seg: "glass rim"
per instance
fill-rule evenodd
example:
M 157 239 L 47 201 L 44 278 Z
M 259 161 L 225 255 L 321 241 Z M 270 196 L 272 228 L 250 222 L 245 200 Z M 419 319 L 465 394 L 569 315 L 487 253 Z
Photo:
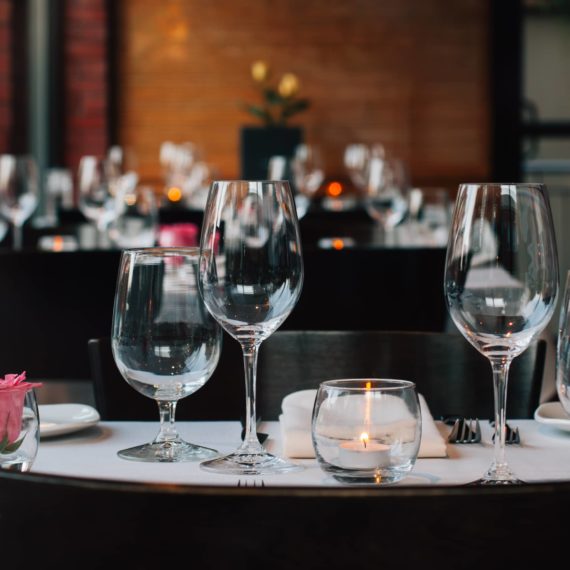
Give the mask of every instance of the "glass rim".
M 319 388 L 324 389 L 328 388 L 339 389 L 358 392 L 367 391 L 373 392 L 384 391 L 395 391 L 405 389 L 416 389 L 416 383 L 410 380 L 387 378 L 364 378 L 351 378 L 327 380 L 320 383 Z M 372 384 L 369 388 L 365 385 L 368 381 Z
M 122 250 L 122 255 L 130 255 L 134 254 L 139 255 L 155 255 L 159 254 L 176 255 L 194 255 L 199 256 L 200 252 L 200 246 L 154 246 L 152 247 L 142 247 L 126 248 Z
M 213 180 L 211 183 L 212 185 L 219 184 L 259 184 L 257 183 L 266 184 L 283 183 L 290 184 L 290 181 L 287 179 L 221 179 L 217 180 Z
M 512 187 L 512 186 L 525 188 L 538 187 L 544 188 L 548 185 L 542 182 L 465 182 L 459 184 L 459 187 L 475 186 L 486 187 Z

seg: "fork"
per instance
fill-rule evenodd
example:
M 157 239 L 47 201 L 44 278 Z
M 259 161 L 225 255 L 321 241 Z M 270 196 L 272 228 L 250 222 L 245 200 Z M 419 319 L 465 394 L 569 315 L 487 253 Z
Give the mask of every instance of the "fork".
M 505 438 L 505 443 L 511 445 L 515 445 L 520 444 L 520 437 L 519 430 L 518 426 L 513 428 L 507 423 L 505 425 L 506 429 Z M 490 425 L 494 428 L 495 424 L 495 421 L 490 421 Z M 493 433 L 492 440 L 495 441 L 495 433 Z
M 448 440 L 451 443 L 465 444 L 476 443 L 481 442 L 481 431 L 480 424 L 478 419 L 473 419 L 457 418 L 449 435 Z
M 245 479 L 243 481 L 239 478 L 237 485 L 237 487 L 266 487 L 262 478 L 260 482 L 256 480 L 249 480 L 249 481 Z

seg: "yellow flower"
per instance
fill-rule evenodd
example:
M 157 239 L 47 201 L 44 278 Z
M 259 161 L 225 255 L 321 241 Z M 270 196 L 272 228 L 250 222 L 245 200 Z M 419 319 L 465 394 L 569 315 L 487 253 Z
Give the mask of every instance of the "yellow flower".
M 294 95 L 299 91 L 300 85 L 299 81 L 296 75 L 292 73 L 287 73 L 282 76 L 278 86 L 278 91 L 281 96 L 286 98 L 290 97 Z
M 251 69 L 251 74 L 254 80 L 259 83 L 264 82 L 268 78 L 270 69 L 266 62 L 262 61 L 263 60 L 258 60 L 253 63 Z

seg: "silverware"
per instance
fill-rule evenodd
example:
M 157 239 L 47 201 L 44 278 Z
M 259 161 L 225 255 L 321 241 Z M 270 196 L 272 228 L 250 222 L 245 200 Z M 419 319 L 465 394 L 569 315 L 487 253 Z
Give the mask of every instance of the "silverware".
M 255 479 L 251 480 L 244 479 L 244 480 L 239 479 L 237 485 L 237 487 L 265 487 L 265 485 L 263 480 L 262 478 L 259 482 Z
M 449 435 L 448 440 L 451 443 L 463 444 L 480 443 L 481 441 L 481 430 L 479 420 L 475 418 L 476 419 L 457 418 Z
M 520 439 L 519 428 L 517 427 L 512 427 L 506 422 L 505 429 L 506 427 L 505 439 L 505 443 L 511 445 L 517 445 L 521 443 Z M 495 422 L 491 420 L 490 424 L 494 429 Z M 494 443 L 495 437 L 495 433 L 493 433 L 492 439 Z

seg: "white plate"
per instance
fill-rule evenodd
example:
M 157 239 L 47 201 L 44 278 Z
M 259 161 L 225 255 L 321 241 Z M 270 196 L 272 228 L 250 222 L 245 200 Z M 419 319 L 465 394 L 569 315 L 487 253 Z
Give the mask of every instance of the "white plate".
M 548 402 L 540 405 L 536 410 L 534 414 L 534 419 L 542 424 L 547 425 L 566 431 L 570 431 L 570 415 L 567 414 L 560 402 Z
M 99 413 L 93 407 L 83 404 L 47 404 L 38 406 L 40 418 L 40 437 L 51 437 L 75 432 L 89 427 L 98 423 L 100 419 Z

